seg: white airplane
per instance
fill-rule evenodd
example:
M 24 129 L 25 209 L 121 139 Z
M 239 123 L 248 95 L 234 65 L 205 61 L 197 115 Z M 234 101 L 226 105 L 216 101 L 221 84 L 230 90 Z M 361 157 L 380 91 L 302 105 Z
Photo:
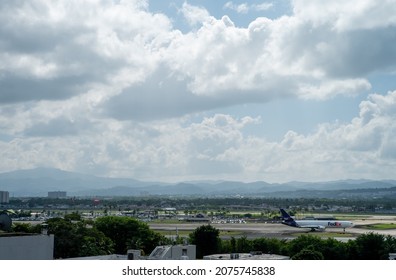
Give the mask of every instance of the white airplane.
M 342 228 L 345 233 L 345 228 L 348 228 L 353 227 L 353 223 L 350 221 L 328 220 L 294 220 L 284 209 L 280 209 L 280 211 L 282 215 L 282 224 L 283 224 L 294 227 L 303 228 L 310 228 L 312 232 L 313 231 L 317 230 L 318 231 L 323 231 L 327 228 Z

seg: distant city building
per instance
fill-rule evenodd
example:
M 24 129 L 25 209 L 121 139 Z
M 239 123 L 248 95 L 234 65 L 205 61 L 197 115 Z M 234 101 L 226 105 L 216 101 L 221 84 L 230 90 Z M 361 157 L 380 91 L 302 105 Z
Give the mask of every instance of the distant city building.
M 9 192 L 7 191 L 0 191 L 0 204 L 3 203 L 9 203 Z
M 52 192 L 48 192 L 48 198 L 66 198 L 67 194 L 67 192 L 63 191 L 50 191 Z

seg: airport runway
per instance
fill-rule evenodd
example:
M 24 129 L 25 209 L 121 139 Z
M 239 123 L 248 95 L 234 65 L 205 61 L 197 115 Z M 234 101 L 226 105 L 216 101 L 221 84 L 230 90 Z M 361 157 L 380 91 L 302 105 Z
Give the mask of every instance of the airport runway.
M 223 224 L 219 223 L 212 223 L 210 224 L 223 232 L 231 231 L 240 232 L 240 235 L 231 235 L 237 238 L 243 236 L 245 236 L 252 239 L 262 237 L 285 239 L 295 238 L 297 233 L 305 232 L 310 233 L 307 229 L 294 228 L 278 223 L 253 223 L 237 224 L 227 223 Z M 358 227 L 362 225 L 392 223 L 396 224 L 396 216 L 365 216 L 365 218 L 360 219 L 356 219 L 356 217 L 350 219 L 354 224 L 354 228 L 346 228 L 347 237 L 342 237 L 342 229 L 327 228 L 323 233 L 324 235 L 329 232 L 340 233 L 340 236 L 334 237 L 338 240 L 346 241 L 355 238 L 360 234 L 372 232 L 384 235 L 396 236 L 396 229 L 386 230 L 370 230 Z M 154 230 L 159 230 L 165 235 L 176 235 L 176 229 L 183 231 L 183 230 L 192 231 L 202 225 L 206 225 L 209 223 L 199 223 L 176 223 L 172 224 L 156 223 L 148 223 L 149 227 Z M 19 223 L 32 223 L 30 224 L 42 223 L 42 221 L 15 221 Z M 227 239 L 231 237 L 224 233 L 221 238 Z M 314 232 L 315 235 L 320 236 L 322 232 Z M 345 220 L 349 220 L 346 217 Z
M 234 224 L 221 224 L 211 223 L 211 225 L 223 232 L 230 231 L 241 232 L 241 236 L 245 235 L 249 238 L 255 238 L 264 237 L 285 239 L 296 238 L 296 233 L 303 232 L 309 232 L 307 229 L 295 228 L 278 223 L 256 223 Z M 368 218 L 360 220 L 353 220 L 354 226 L 353 228 L 347 228 L 346 231 L 349 237 L 336 237 L 336 239 L 344 241 L 355 238 L 360 234 L 372 232 L 380 234 L 396 236 L 396 229 L 386 230 L 370 230 L 358 227 L 364 225 L 382 223 L 390 223 L 394 222 L 396 225 L 396 217 L 379 216 L 377 217 Z M 207 223 L 183 223 L 167 224 L 149 223 L 150 228 L 154 230 L 159 230 L 165 232 L 169 232 L 170 235 L 174 235 L 177 229 L 181 231 L 186 230 L 191 231 L 195 230 L 198 226 L 209 224 Z M 326 233 L 333 232 L 342 234 L 344 230 L 340 229 L 328 228 L 323 232 Z M 320 236 L 320 233 L 316 232 L 314 233 Z M 237 238 L 238 236 L 232 235 Z

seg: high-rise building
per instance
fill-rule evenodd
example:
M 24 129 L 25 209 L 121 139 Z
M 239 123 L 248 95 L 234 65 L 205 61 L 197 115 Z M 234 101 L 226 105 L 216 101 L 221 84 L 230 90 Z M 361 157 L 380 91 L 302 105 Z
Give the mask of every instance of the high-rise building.
M 48 192 L 48 197 L 51 198 L 66 198 L 67 194 L 65 191 L 50 191 L 52 192 Z
M 9 203 L 9 192 L 7 191 L 0 191 L 0 204 L 3 203 Z

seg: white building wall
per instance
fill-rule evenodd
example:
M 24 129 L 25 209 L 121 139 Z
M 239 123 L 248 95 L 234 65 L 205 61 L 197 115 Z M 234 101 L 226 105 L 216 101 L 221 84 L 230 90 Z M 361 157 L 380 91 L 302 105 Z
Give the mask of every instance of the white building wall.
M 30 235 L 28 236 L 0 236 L 0 260 L 53 260 L 54 242 L 54 235 Z
M 196 259 L 196 245 L 167 245 L 163 246 L 157 246 L 153 251 L 148 258 L 150 260 L 188 260 L 186 259 L 192 260 Z
M 172 246 L 172 254 L 173 258 L 171 259 L 184 259 L 195 260 L 196 258 L 196 246 L 194 245 L 174 245 L 176 246 Z

